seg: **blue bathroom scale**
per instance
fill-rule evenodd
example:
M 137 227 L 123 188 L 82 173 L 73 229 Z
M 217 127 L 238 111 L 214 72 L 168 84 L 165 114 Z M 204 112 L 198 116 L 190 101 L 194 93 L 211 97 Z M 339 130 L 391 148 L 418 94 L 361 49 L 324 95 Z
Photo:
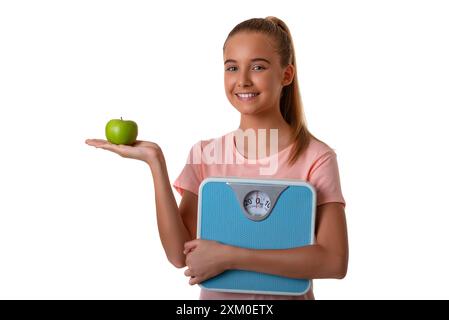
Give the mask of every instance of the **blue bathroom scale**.
M 314 244 L 314 234 L 316 199 L 316 193 L 312 185 L 304 181 L 288 179 L 269 179 L 226 177 L 210 177 L 203 180 L 199 188 L 197 232 L 197 238 L 216 241 L 224 244 L 253 249 L 286 249 Z M 209 290 L 225 292 L 285 295 L 303 295 L 308 291 L 311 285 L 311 281 L 307 279 L 298 279 L 263 273 L 243 270 L 228 270 L 201 283 L 200 287 Z

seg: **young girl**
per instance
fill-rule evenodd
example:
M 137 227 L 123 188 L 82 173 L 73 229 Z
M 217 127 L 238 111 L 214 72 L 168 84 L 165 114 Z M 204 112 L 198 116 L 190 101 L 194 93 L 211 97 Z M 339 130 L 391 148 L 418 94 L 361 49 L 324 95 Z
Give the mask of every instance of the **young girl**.
M 134 146 L 114 145 L 104 140 L 88 139 L 87 144 L 115 152 L 124 157 L 145 161 L 151 169 L 155 187 L 157 219 L 161 241 L 169 261 L 178 268 L 188 267 L 185 271 L 191 285 L 198 284 L 229 269 L 240 269 L 303 279 L 336 278 L 340 279 L 345 276 L 348 262 L 348 246 L 345 215 L 345 201 L 342 194 L 335 151 L 308 132 L 303 112 L 296 72 L 294 48 L 289 30 L 283 21 L 274 17 L 249 19 L 240 23 L 229 33 L 223 48 L 225 89 L 228 100 L 241 114 L 239 129 L 217 138 L 198 142 L 191 148 L 188 161 L 173 185 L 182 197 L 179 208 L 173 195 L 162 150 L 157 144 L 138 140 Z M 277 167 L 270 177 L 274 179 L 288 178 L 307 181 L 313 185 L 317 193 L 315 245 L 279 250 L 259 250 L 236 247 L 208 240 L 196 239 L 197 207 L 199 184 L 206 178 L 212 176 L 226 176 L 259 177 L 261 164 L 275 158 Z M 253 129 L 278 129 L 277 152 L 270 153 L 265 157 L 253 157 L 239 132 Z M 314 299 L 312 288 L 303 296 L 289 296 L 216 292 L 211 290 L 201 289 L 200 299 Z M 224 150 L 235 157 L 238 163 L 192 162 L 196 151 L 202 153 L 210 143 L 227 146 Z M 272 151 L 270 138 L 262 147 Z M 223 141 L 234 141 L 227 144 Z

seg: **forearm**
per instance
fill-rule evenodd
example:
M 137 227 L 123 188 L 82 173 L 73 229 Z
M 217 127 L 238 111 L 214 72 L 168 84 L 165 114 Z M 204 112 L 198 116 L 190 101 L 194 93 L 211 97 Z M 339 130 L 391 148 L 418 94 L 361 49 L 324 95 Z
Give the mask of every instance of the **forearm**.
M 154 183 L 155 198 L 157 219 L 158 229 L 162 244 L 168 259 L 172 264 L 179 268 L 183 267 L 185 264 L 185 256 L 183 252 L 184 248 L 184 243 L 190 240 L 190 236 L 188 231 L 184 224 L 180 215 L 178 206 L 172 190 L 165 162 L 163 155 L 161 155 L 160 160 L 150 165 Z
M 347 259 L 344 257 L 340 257 L 332 255 L 319 245 L 312 245 L 308 246 L 290 249 L 272 250 L 260 250 L 235 247 L 230 247 L 228 258 L 228 268 L 252 271 L 278 275 L 293 278 L 308 279 L 331 278 L 342 278 L 346 275 Z

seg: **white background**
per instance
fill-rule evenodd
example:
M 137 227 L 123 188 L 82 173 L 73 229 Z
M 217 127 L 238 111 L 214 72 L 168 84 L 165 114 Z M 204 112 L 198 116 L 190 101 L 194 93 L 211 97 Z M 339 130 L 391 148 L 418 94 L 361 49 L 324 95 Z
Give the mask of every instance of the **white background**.
M 449 298 L 447 291 L 449 284 L 447 184 L 449 180 L 447 140 L 449 66 L 448 13 L 445 1 L 125 1 L 90 1 L 0 1 L 0 162 L 0 299 L 198 299 L 199 287 L 190 287 L 182 269 L 177 269 L 168 262 L 160 242 L 156 222 L 153 184 L 150 169 L 142 162 L 124 158 L 104 150 L 86 146 L 85 138 L 104 138 L 104 126 L 109 119 L 122 117 L 138 122 L 140 139 L 157 142 L 163 149 L 172 183 L 183 167 L 190 147 L 199 140 L 217 137 L 238 127 L 239 115 L 226 99 L 223 87 L 222 45 L 229 31 L 238 23 L 252 17 L 278 16 L 287 23 L 294 37 L 300 86 L 310 131 L 334 148 L 338 156 L 342 187 L 345 198 L 350 241 L 350 265 L 345 280 L 315 280 L 316 299 L 381 299 Z

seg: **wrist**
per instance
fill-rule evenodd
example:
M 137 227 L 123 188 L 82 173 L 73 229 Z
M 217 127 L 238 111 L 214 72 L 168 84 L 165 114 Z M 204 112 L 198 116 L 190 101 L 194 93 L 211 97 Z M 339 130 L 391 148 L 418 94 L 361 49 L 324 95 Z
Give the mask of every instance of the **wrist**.
M 154 155 L 150 156 L 152 157 L 147 157 L 147 159 L 145 161 L 151 169 L 152 170 L 159 170 L 163 167 L 165 163 L 165 159 L 163 154 L 161 150 Z
M 238 269 L 239 262 L 241 258 L 242 255 L 244 255 L 244 248 L 242 248 L 234 246 L 226 245 L 225 257 L 224 262 L 224 266 L 225 270 L 236 269 Z

